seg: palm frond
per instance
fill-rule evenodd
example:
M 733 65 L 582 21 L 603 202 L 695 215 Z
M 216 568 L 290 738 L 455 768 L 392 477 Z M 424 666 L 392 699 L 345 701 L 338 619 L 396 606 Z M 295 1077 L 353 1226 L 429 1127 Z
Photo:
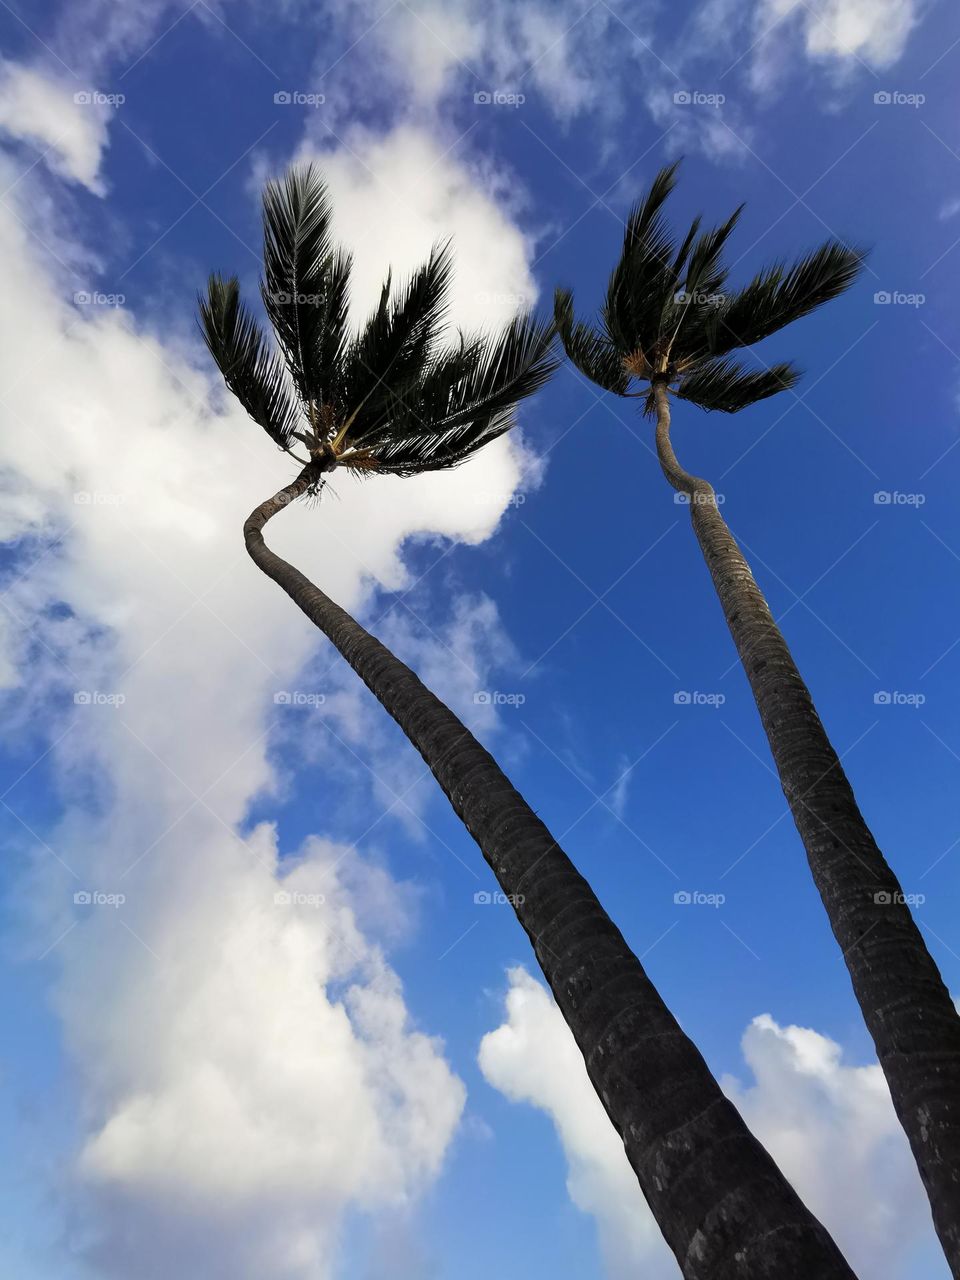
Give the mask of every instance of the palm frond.
M 693 221 L 684 240 L 681 244 L 674 261 L 673 266 L 674 283 L 678 284 L 681 278 L 682 273 L 702 221 L 701 216 L 697 215 Z
M 622 395 L 626 393 L 629 383 L 622 356 L 606 334 L 575 320 L 572 295 L 569 290 L 557 289 L 555 296 L 555 324 L 567 355 L 578 369 L 590 380 L 604 389 Z
M 675 185 L 679 161 L 660 170 L 646 195 L 635 205 L 626 222 L 622 254 L 610 277 L 605 302 L 601 312 L 604 328 L 611 342 L 625 354 L 640 346 L 650 346 L 659 336 L 662 315 L 675 286 L 673 267 L 678 255 L 663 213 L 664 205 Z
M 866 255 L 862 249 L 849 247 L 832 239 L 796 261 L 789 269 L 780 263 L 766 269 L 718 310 L 713 319 L 709 338 L 711 354 L 723 354 L 736 348 L 756 343 L 843 293 L 854 283 L 864 266 Z
M 699 236 L 690 247 L 682 288 L 671 298 L 664 325 L 675 333 L 673 356 L 698 353 L 704 348 L 703 329 L 722 300 L 722 294 L 729 272 L 723 261 L 723 250 L 742 213 L 742 204 L 733 213 L 726 222 Z
M 341 411 L 343 406 L 343 393 L 342 380 L 344 356 L 350 341 L 348 326 L 352 256 L 337 248 L 332 252 L 328 261 L 322 305 L 323 313 L 320 324 L 316 357 L 318 382 L 317 399 L 332 407 L 335 412 Z
M 263 197 L 264 275 L 261 285 L 262 300 L 282 348 L 295 385 L 305 405 L 324 399 L 324 365 L 322 352 L 327 318 L 327 298 L 331 269 L 335 262 L 330 234 L 331 208 L 326 187 L 317 169 L 311 165 L 290 170 L 282 179 L 267 183 Z M 338 260 L 337 290 L 344 288 L 344 259 Z
M 226 281 L 218 274 L 211 274 L 206 295 L 198 295 L 200 327 L 206 344 L 221 372 L 227 387 L 235 395 L 249 415 L 281 447 L 288 447 L 298 420 L 298 408 L 291 394 L 283 364 L 278 356 L 270 350 L 261 330 L 240 300 L 239 285 L 236 276 Z
M 734 413 L 793 386 L 801 376 L 799 370 L 789 363 L 781 363 L 761 371 L 749 371 L 737 362 L 725 357 L 704 362 L 680 381 L 675 393 L 678 397 L 696 404 L 702 409 Z
M 410 278 L 396 296 L 392 296 L 390 276 L 385 283 L 378 306 L 359 335 L 344 353 L 343 392 L 347 410 L 353 418 L 351 436 L 357 441 L 374 432 L 383 421 L 387 405 L 413 381 L 418 379 L 429 360 L 445 316 L 452 279 L 453 262 L 450 243 L 434 245 L 429 258 Z
M 363 446 L 375 452 L 379 470 L 408 474 L 411 466 L 420 471 L 442 469 L 459 464 L 483 445 L 514 426 L 516 405 L 539 390 L 559 363 L 553 353 L 555 331 L 553 324 L 520 314 L 497 335 L 461 342 L 459 349 L 438 356 L 422 380 L 395 394 L 378 433 L 363 440 Z

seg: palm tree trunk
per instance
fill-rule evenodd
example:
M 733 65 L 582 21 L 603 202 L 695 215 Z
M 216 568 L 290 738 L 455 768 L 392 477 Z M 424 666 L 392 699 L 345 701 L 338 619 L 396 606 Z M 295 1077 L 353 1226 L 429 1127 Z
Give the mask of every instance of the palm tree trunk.
M 682 470 L 671 445 L 668 391 L 662 382 L 655 386 L 658 459 L 670 485 L 690 497 L 692 523 L 759 710 L 786 798 L 807 853 L 809 865 L 849 971 L 853 987 L 930 1200 L 935 1226 L 955 1278 L 960 1276 L 960 1018 L 904 898 L 901 886 L 879 849 L 858 808 L 855 797 L 790 652 L 745 559 L 719 511 L 711 484 Z
M 274 580 L 335 646 L 417 748 L 479 847 L 516 911 L 559 1006 L 583 1054 L 591 1080 L 623 1142 L 646 1199 L 687 1280 L 782 1280 L 786 1275 L 850 1280 L 853 1274 L 824 1228 L 808 1211 L 720 1089 L 695 1045 L 685 1036 L 593 891 L 489 754 L 413 672 L 310 581 L 266 546 L 261 532 L 268 519 L 306 492 L 319 477 L 313 465 L 253 512 L 244 525 L 245 546 L 256 564 Z

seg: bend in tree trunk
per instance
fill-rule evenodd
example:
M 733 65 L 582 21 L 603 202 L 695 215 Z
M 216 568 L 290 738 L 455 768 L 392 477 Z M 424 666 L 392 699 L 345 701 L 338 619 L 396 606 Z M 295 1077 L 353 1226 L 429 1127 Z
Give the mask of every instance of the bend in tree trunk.
M 827 736 L 807 688 L 747 562 L 719 512 L 713 487 L 682 469 L 670 442 L 670 408 L 665 385 L 655 386 L 657 458 L 670 485 L 690 496 L 692 523 L 756 701 L 787 801 L 806 849 L 809 865 L 849 972 L 854 989 L 930 1201 L 935 1226 L 954 1276 L 960 1280 L 960 1018 L 907 904 L 901 887 L 866 825 L 841 764 Z
M 618 1132 L 651 1209 L 687 1280 L 781 1280 L 788 1276 L 849 1280 L 854 1275 L 822 1225 L 811 1215 L 719 1087 L 695 1045 L 684 1034 L 592 890 L 485 749 L 405 665 L 303 575 L 266 546 L 262 534 L 264 523 L 316 483 L 313 465 L 252 513 L 244 527 L 245 546 L 255 562 L 332 642 L 417 748 L 476 842 L 515 909 L 560 1008 L 582 1052 L 591 1081 Z

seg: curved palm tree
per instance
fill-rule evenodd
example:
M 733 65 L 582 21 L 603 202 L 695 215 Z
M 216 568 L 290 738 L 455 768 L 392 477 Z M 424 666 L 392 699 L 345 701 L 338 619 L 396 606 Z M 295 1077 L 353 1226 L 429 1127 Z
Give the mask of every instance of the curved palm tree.
M 239 298 L 237 283 L 212 276 L 200 312 L 206 342 L 228 385 L 252 418 L 285 450 L 303 446 L 309 455 L 295 479 L 255 509 L 243 526 L 247 552 L 332 642 L 420 752 L 514 905 L 548 982 L 584 1056 L 590 1078 L 619 1133 L 651 1209 L 688 1280 L 751 1280 L 793 1274 L 850 1280 L 852 1273 L 823 1227 L 812 1217 L 720 1089 L 695 1046 L 682 1031 L 589 886 L 485 749 L 404 664 L 302 574 L 267 547 L 261 534 L 267 521 L 293 500 L 320 489 L 331 470 L 409 475 L 457 465 L 513 424 L 516 402 L 535 391 L 553 371 L 553 328 L 521 316 L 500 333 L 443 347 L 439 342 L 450 275 L 450 254 L 438 249 L 399 292 L 386 280 L 376 311 L 357 335 L 347 331 L 349 259 L 330 243 L 329 204 L 319 174 L 307 168 L 267 187 L 264 202 L 265 306 L 281 348 L 276 356 Z
M 567 353 L 584 375 L 609 392 L 642 398 L 645 413 L 656 418 L 656 454 L 667 481 L 689 499 L 692 523 L 755 699 L 789 806 L 806 849 L 812 871 L 931 1203 L 935 1225 L 955 1276 L 960 1276 L 960 1018 L 905 901 L 899 882 L 877 847 L 786 643 L 744 557 L 720 513 L 711 484 L 683 470 L 670 439 L 670 397 L 730 414 L 793 386 L 800 374 L 790 363 L 749 371 L 729 353 L 753 345 L 842 293 L 856 280 L 864 254 L 831 240 L 791 265 L 767 267 L 740 291 L 728 292 L 723 250 L 743 207 L 717 228 L 701 233 L 699 217 L 678 246 L 670 236 L 662 209 L 674 186 L 676 164 L 662 170 L 628 219 L 622 254 L 611 276 L 597 328 L 575 320 L 571 292 L 558 289 L 554 315 Z

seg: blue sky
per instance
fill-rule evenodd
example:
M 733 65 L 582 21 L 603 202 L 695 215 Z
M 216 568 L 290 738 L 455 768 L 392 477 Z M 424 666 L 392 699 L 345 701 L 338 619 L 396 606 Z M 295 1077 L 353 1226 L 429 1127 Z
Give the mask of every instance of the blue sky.
M 905 885 L 948 986 L 959 993 L 957 775 L 960 339 L 954 303 L 960 246 L 960 140 L 956 126 L 960 21 L 947 5 L 909 0 L 687 5 L 339 3 L 107 4 L 86 0 L 0 13 L 1 240 L 11 276 L 2 304 L 2 619 L 5 1022 L 0 1133 L 8 1155 L 0 1252 L 9 1274 L 37 1279 L 197 1274 L 292 1280 L 422 1276 L 675 1274 L 575 1059 L 509 906 L 474 899 L 496 887 L 478 852 L 386 715 L 242 555 L 242 517 L 288 475 L 283 459 L 220 391 L 193 327 L 194 294 L 213 267 L 256 285 L 261 181 L 299 157 L 322 163 L 357 264 L 357 315 L 371 304 L 388 260 L 408 272 L 438 235 L 454 234 L 459 271 L 453 318 L 479 328 L 570 284 L 582 312 L 596 306 L 617 250 L 624 213 L 663 162 L 685 155 L 672 214 L 719 220 L 747 201 L 732 253 L 737 279 L 834 234 L 871 247 L 868 271 L 849 295 L 758 349 L 757 361 L 793 358 L 807 371 L 800 387 L 730 419 L 677 408 L 674 441 L 683 464 L 712 480 L 813 692 L 875 835 Z M 285 514 L 272 539 L 407 659 L 471 723 L 585 873 L 718 1076 L 862 1273 L 894 1280 L 946 1276 L 922 1198 L 686 515 L 656 468 L 649 422 L 564 367 L 521 415 L 522 435 L 451 477 L 338 485 L 329 503 Z M 73 903 L 78 891 L 125 894 L 121 905 Z M 720 905 L 676 903 L 682 891 L 723 897 Z M 294 887 L 317 904 L 273 902 Z

